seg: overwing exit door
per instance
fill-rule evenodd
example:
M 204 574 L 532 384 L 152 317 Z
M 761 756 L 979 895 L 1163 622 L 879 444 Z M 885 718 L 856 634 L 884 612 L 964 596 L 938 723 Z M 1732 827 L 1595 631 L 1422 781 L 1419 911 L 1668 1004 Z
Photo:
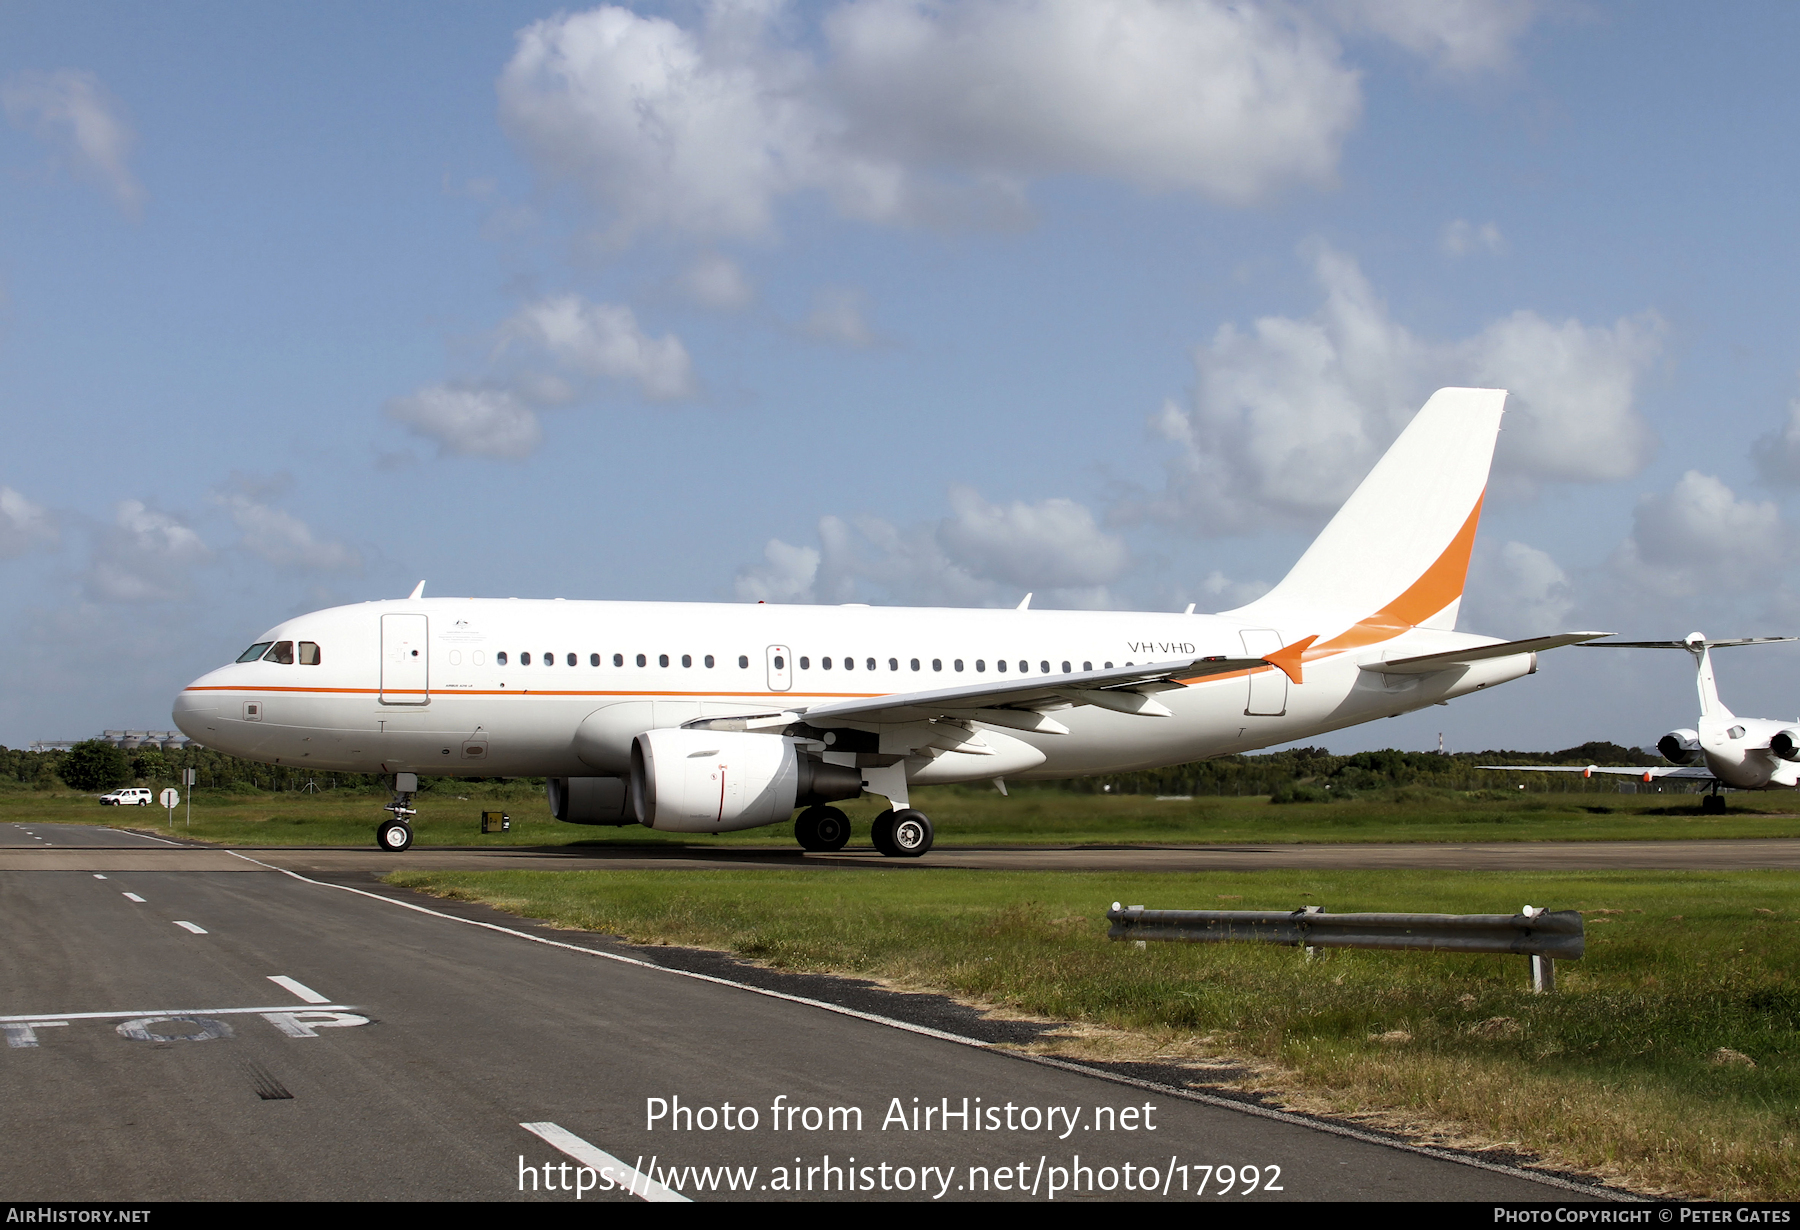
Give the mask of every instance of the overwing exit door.
M 381 660 L 380 703 L 388 705 L 424 705 L 429 703 L 428 676 L 428 617 L 421 614 L 386 614 L 381 617 Z
M 792 656 L 788 647 L 779 645 L 766 647 L 767 687 L 772 691 L 786 691 L 791 688 L 792 678 Z

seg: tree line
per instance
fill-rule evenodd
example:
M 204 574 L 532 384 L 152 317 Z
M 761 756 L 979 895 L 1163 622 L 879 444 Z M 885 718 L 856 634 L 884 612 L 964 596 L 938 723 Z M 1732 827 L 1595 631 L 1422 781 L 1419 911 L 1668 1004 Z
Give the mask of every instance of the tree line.
M 1027 787 L 1075 792 L 1165 795 L 1269 796 L 1279 802 L 1349 798 L 1360 792 L 1405 787 L 1458 790 L 1513 788 L 1502 775 L 1476 769 L 1477 764 L 1647 766 L 1664 764 L 1660 757 L 1610 742 L 1591 742 L 1554 752 L 1489 751 L 1452 754 L 1387 750 L 1338 756 L 1314 746 L 1253 755 L 1227 756 L 1154 770 L 1096 776 Z M 47 789 L 65 788 L 96 793 L 127 785 L 159 786 L 179 783 L 185 769 L 195 769 L 197 789 L 240 793 L 347 790 L 386 793 L 392 782 L 385 775 L 329 772 L 252 762 L 207 748 L 123 750 L 104 740 L 89 740 L 66 751 L 38 752 L 0 747 L 0 787 Z M 1551 775 L 1533 788 L 1615 790 L 1617 778 L 1586 781 L 1574 775 Z M 506 779 L 433 778 L 421 775 L 422 790 L 447 783 Z M 525 778 L 519 782 L 541 787 L 542 778 Z

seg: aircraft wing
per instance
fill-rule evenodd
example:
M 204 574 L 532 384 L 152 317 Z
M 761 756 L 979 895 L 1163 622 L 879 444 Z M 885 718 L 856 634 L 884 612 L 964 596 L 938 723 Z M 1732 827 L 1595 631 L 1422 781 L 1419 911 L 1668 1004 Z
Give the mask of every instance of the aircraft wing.
M 1663 778 L 1676 778 L 1692 780 L 1717 780 L 1715 775 L 1708 769 L 1698 766 L 1626 767 L 1578 766 L 1512 766 L 1478 765 L 1478 769 L 1514 772 L 1556 772 L 1579 773 L 1586 777 L 1596 774 L 1630 776 L 1646 782 Z
M 1270 665 L 1266 659 L 1219 656 L 1145 664 L 1105 670 L 1004 679 L 998 678 L 952 688 L 834 701 L 799 709 L 808 725 L 823 727 L 842 721 L 876 724 L 896 724 L 945 718 L 978 721 L 1009 728 L 1048 733 L 1067 733 L 1067 729 L 1046 716 L 1046 712 L 1083 704 L 1141 716 L 1172 716 L 1169 710 L 1154 699 L 1155 692 L 1181 689 L 1188 681 Z
M 1425 674 L 1477 661 L 1534 652 L 1593 640 L 1612 634 L 1591 631 L 1561 634 L 1390 660 L 1359 663 L 1361 670 L 1386 674 Z
M 1699 647 L 1708 648 L 1733 647 L 1798 640 L 1800 637 L 1784 636 L 1753 637 L 1722 640 L 1706 640 L 1697 636 L 1689 640 L 1626 642 L 1607 642 L 1585 646 L 1608 648 L 1664 648 L 1694 650 Z

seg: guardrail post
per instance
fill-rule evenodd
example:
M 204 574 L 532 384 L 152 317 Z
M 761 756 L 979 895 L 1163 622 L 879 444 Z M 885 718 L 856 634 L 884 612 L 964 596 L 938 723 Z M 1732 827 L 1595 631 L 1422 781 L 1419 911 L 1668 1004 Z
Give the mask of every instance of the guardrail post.
M 1531 978 L 1531 988 L 1534 993 L 1550 993 L 1555 991 L 1555 963 L 1553 958 L 1542 954 L 1532 954 L 1530 958 Z

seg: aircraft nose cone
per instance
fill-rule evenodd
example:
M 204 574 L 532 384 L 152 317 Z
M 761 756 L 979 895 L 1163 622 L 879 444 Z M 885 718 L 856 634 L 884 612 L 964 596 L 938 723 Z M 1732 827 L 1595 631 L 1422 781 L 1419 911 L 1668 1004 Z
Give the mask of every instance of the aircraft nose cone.
M 216 744 L 216 732 L 210 732 L 207 728 L 215 723 L 219 707 L 216 694 L 184 690 L 175 697 L 172 707 L 171 716 L 175 726 L 195 742 Z M 195 680 L 196 685 L 203 680 Z

